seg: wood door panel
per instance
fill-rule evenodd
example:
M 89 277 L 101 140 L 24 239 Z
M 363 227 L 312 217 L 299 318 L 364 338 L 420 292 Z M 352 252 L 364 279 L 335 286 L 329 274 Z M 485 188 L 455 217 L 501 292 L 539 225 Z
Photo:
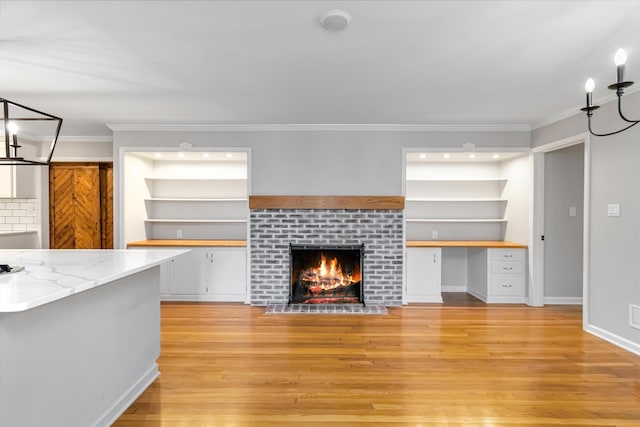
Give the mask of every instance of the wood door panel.
M 97 165 L 93 168 L 74 169 L 74 183 L 75 197 L 74 204 L 75 226 L 75 248 L 80 249 L 101 248 L 100 235 L 100 204 L 99 181 L 99 171 Z
M 54 249 L 88 249 L 101 248 L 103 240 L 102 233 L 102 215 L 101 190 L 103 186 L 101 182 L 100 165 L 96 163 L 61 163 L 51 165 L 50 170 L 50 247 Z
M 74 189 L 74 174 L 72 169 L 52 169 L 52 173 L 50 179 L 50 220 L 51 224 L 50 231 L 50 247 L 56 249 L 71 249 L 75 247 L 74 224 L 74 203 L 73 199 Z

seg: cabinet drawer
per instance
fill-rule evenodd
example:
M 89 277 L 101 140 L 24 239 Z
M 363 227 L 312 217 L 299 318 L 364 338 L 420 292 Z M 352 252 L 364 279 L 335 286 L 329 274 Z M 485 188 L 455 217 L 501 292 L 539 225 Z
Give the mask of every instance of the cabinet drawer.
M 490 255 L 490 261 L 524 261 L 524 255 L 525 251 L 522 249 L 489 249 Z
M 491 262 L 491 274 L 519 274 L 523 273 L 523 262 Z
M 521 275 L 514 275 L 502 274 L 500 275 L 492 275 L 490 278 L 490 291 L 491 295 L 500 296 L 524 296 L 524 277 Z

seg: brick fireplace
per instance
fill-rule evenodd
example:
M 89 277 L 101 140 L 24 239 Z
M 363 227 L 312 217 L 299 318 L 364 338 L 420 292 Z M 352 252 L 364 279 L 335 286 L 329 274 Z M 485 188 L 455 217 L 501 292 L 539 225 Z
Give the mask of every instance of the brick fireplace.
M 290 279 L 289 274 L 290 266 L 289 255 L 290 245 L 364 245 L 362 267 L 364 304 L 395 306 L 402 304 L 403 264 L 403 215 L 404 199 L 400 197 L 335 196 L 331 197 L 305 196 L 251 196 L 250 200 L 251 282 L 251 305 L 287 304 L 289 297 Z

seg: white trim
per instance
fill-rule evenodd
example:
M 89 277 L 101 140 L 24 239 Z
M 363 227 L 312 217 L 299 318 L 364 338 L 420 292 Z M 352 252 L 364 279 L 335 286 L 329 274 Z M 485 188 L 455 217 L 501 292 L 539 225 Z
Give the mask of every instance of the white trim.
M 472 289 L 468 289 L 467 292 L 469 294 L 486 303 L 488 302 L 487 299 L 487 295 L 484 294 L 476 290 Z
M 544 234 L 544 153 L 531 152 L 531 174 L 530 183 L 531 187 L 530 196 L 530 230 L 529 267 L 528 296 L 527 305 L 535 307 L 540 307 L 544 305 L 544 244 L 540 237 Z
M 557 305 L 583 305 L 583 297 L 544 297 L 544 304 Z
M 193 294 L 161 294 L 160 301 L 165 302 L 177 301 L 184 302 L 231 302 L 246 303 L 246 296 L 241 294 L 219 295 Z
M 607 331 L 591 324 L 587 324 L 584 328 L 585 331 L 593 335 L 628 351 L 640 356 L 640 344 L 631 341 L 625 338 Z
M 563 139 L 539 146 L 531 148 L 531 151 L 535 153 L 545 153 L 568 147 L 573 145 L 580 144 L 588 138 L 589 134 L 585 132 L 579 134 L 568 137 Z
M 391 131 L 396 132 L 400 131 L 419 132 L 531 132 L 531 127 L 527 124 L 453 124 L 449 125 L 435 124 L 121 124 L 115 123 L 106 125 L 114 132 L 129 131 L 163 131 L 190 132 L 231 131 Z
M 144 391 L 151 385 L 160 374 L 157 363 L 154 363 L 131 387 L 92 425 L 95 426 L 105 426 L 113 424 Z
M 591 147 L 590 134 L 586 133 L 584 137 L 584 181 L 583 210 L 584 214 L 583 219 L 584 223 L 583 232 L 583 318 L 583 329 L 589 325 L 589 312 L 590 266 L 590 207 L 591 201 L 590 197 L 591 191 L 591 170 L 590 166 L 591 162 Z

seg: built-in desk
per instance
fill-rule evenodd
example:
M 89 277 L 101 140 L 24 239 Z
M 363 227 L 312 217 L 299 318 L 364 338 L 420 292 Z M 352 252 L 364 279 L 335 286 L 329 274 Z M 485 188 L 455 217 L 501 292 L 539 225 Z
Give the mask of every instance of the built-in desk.
M 442 268 L 443 248 L 466 248 L 466 259 L 463 258 L 467 281 L 466 288 L 467 292 L 488 303 L 525 303 L 526 267 L 526 253 L 527 245 L 502 241 L 448 241 L 428 240 L 424 241 L 406 241 L 406 302 L 415 302 L 442 303 Z

